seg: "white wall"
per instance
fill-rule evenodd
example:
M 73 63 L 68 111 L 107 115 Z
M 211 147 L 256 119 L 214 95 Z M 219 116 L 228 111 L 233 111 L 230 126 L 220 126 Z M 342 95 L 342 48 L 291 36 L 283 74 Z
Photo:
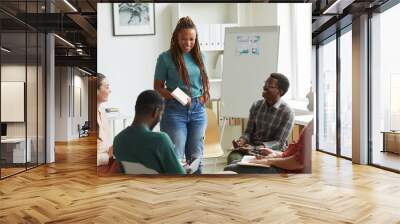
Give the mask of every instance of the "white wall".
M 169 48 L 169 44 L 172 32 L 171 19 L 171 4 L 155 4 L 156 35 L 152 36 L 113 36 L 112 15 L 112 7 L 110 3 L 98 3 L 97 42 L 98 49 L 97 68 L 98 72 L 102 73 L 108 78 L 112 92 L 107 103 L 103 107 L 114 107 L 119 108 L 122 114 L 134 116 L 134 104 L 139 93 L 147 89 L 153 89 L 153 80 L 155 67 L 158 55 Z
M 6 65 L 2 65 L 1 68 L 1 80 L 4 81 L 12 81 L 25 82 L 26 84 L 26 70 L 30 75 L 34 72 L 36 73 L 35 67 L 15 64 L 10 64 Z M 9 122 L 7 126 L 7 136 L 10 137 L 25 137 L 25 130 L 26 122 Z M 34 93 L 27 93 L 27 94 L 29 98 L 36 97 L 36 89 Z M 29 122 L 33 120 L 31 116 L 32 114 L 30 113 L 28 118 Z M 7 108 L 1 108 L 1 110 L 7 110 Z M 29 102 L 32 101 L 27 99 Z
M 45 122 L 44 111 L 44 81 L 43 83 L 44 75 L 40 66 L 36 66 L 16 64 L 3 64 L 1 67 L 1 81 L 12 81 L 25 82 L 26 86 L 26 107 L 21 108 L 26 112 L 26 122 L 7 122 L 7 137 L 12 138 L 24 138 L 25 134 L 30 141 L 32 161 L 36 162 L 37 154 L 38 153 L 39 163 L 44 163 L 44 135 L 45 133 L 44 128 Z M 10 108 L 1 108 L 1 110 L 10 110 Z
M 78 138 L 78 124 L 83 125 L 88 119 L 88 78 L 83 76 L 79 70 L 68 67 L 56 67 L 55 72 L 56 73 L 55 86 L 55 141 L 69 141 Z M 79 113 L 79 109 L 75 105 L 79 105 L 78 98 L 76 97 L 79 87 L 81 90 L 81 100 L 82 114 Z
M 74 78 L 74 87 L 75 85 L 74 92 L 75 96 L 73 96 L 74 98 L 74 107 L 75 113 L 73 113 L 71 135 L 75 138 L 79 137 L 78 128 L 77 130 L 78 123 L 81 127 L 83 125 L 85 121 L 88 121 L 88 77 L 86 76 L 82 76 L 82 73 L 75 73 Z M 78 71 L 76 69 L 75 72 L 77 72 Z M 77 91 L 80 90 L 80 93 Z M 80 98 L 79 99 L 79 94 L 80 94 Z
M 68 141 L 68 125 L 67 120 L 68 116 L 68 98 L 69 100 L 68 91 L 69 80 L 68 77 L 68 67 L 56 67 L 55 70 L 55 127 L 55 141 Z
M 247 16 L 249 19 L 249 24 L 247 25 L 262 26 L 269 26 L 278 25 L 278 5 L 282 5 L 280 4 L 274 4 L 256 3 L 252 3 L 249 8 L 245 8 L 245 12 L 242 16 Z

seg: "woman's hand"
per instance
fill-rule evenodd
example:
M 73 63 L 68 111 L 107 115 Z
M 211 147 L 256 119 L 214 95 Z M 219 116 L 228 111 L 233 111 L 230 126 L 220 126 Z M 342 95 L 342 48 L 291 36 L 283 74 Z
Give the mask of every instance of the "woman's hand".
M 166 87 L 165 89 L 165 81 L 161 80 L 154 80 L 154 89 L 157 91 L 167 100 L 173 99 L 173 97 L 170 92 Z
M 200 97 L 200 103 L 204 105 L 208 102 L 210 98 L 210 94 L 208 92 L 204 94 Z
M 108 155 L 110 159 L 111 158 L 113 157 L 113 147 L 111 146 L 108 151 Z
M 205 101 L 204 96 L 202 96 L 199 98 L 199 102 L 203 105 L 205 104 Z
M 271 165 L 270 160 L 263 158 L 265 159 L 254 159 L 248 162 L 252 163 L 265 165 L 269 165 L 267 166 Z
M 241 137 L 237 140 L 233 140 L 232 143 L 234 148 L 237 148 L 249 146 L 247 140 Z
M 200 97 L 200 103 L 204 105 L 208 102 L 207 101 L 205 97 L 204 96 L 204 95 Z
M 187 97 L 188 101 L 186 105 L 187 106 L 190 108 L 191 108 L 192 100 L 192 98 L 188 97 L 188 99 Z
M 272 155 L 275 153 L 272 149 L 265 147 L 260 147 L 262 148 L 258 148 L 257 150 L 259 153 L 260 154 L 266 156 L 273 154 Z

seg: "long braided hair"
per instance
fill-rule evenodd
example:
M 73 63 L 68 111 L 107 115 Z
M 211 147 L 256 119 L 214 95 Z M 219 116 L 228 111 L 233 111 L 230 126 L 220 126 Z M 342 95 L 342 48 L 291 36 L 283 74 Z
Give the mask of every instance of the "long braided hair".
M 183 52 L 179 46 L 178 39 L 178 35 L 181 30 L 186 29 L 194 29 L 196 32 L 196 37 L 194 46 L 191 50 L 190 53 L 194 59 L 195 63 L 196 63 L 200 70 L 201 77 L 203 86 L 203 96 L 206 103 L 210 98 L 209 91 L 209 81 L 207 76 L 200 49 L 198 38 L 198 33 L 195 25 L 192 20 L 188 17 L 182 17 L 178 22 L 177 26 L 176 26 L 171 39 L 170 50 L 174 62 L 183 81 L 188 88 L 190 95 L 191 93 L 191 85 L 188 72 L 184 62 L 183 56 Z

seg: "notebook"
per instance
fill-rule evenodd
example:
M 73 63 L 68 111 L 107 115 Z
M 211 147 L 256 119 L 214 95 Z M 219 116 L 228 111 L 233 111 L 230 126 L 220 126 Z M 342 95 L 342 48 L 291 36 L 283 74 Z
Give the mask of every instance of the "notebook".
M 188 103 L 190 99 L 190 97 L 178 87 L 170 94 L 175 98 L 175 99 L 183 105 L 186 106 Z
M 249 166 L 266 167 L 271 167 L 268 165 L 262 164 L 250 163 L 251 160 L 255 159 L 255 156 L 253 156 L 245 155 L 240 162 L 237 163 L 238 165 Z

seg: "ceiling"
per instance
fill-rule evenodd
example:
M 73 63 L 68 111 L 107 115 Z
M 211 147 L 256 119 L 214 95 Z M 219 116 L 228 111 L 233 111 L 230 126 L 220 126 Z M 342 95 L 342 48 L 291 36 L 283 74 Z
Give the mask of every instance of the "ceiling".
M 313 44 L 319 43 L 323 40 L 334 34 L 339 30 L 351 24 L 353 18 L 370 11 L 372 12 L 390 0 L 311 0 L 306 2 L 312 2 L 313 15 L 312 16 L 312 32 Z
M 27 27 L 29 32 L 53 32 L 58 35 L 55 38 L 55 45 L 56 65 L 65 66 L 78 66 L 91 72 L 96 72 L 97 44 L 97 37 L 96 33 L 97 25 L 97 0 L 47 0 L 47 6 L 45 0 L 40 1 L 34 0 L 21 1 L 15 0 L 1 0 L 0 5 L 0 18 L 2 34 L 2 45 L 14 50 L 9 54 L 7 54 L 6 58 L 18 58 L 18 55 L 25 55 L 25 31 Z M 29 53 L 36 50 L 36 46 L 28 44 L 26 50 L 30 58 Z M 32 35 L 28 35 L 27 39 L 31 39 Z

